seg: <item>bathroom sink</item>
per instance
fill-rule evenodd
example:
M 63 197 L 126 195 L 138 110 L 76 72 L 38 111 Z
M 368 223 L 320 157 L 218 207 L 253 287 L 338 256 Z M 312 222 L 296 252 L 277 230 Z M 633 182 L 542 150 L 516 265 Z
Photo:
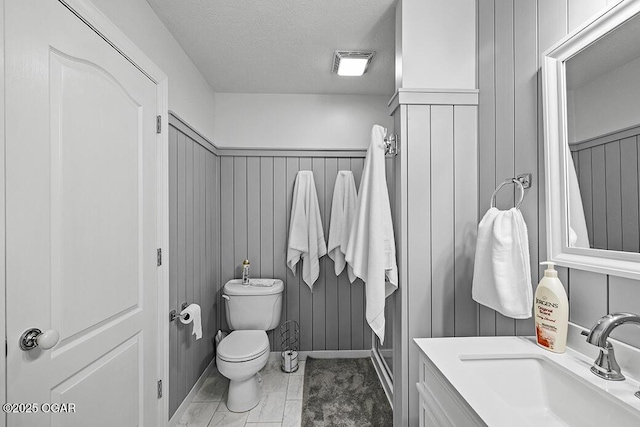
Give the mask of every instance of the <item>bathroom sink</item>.
M 477 424 L 493 427 L 530 426 L 573 426 L 580 427 L 597 426 L 640 427 L 640 400 L 633 395 L 640 389 L 640 383 L 629 375 L 625 381 L 606 381 L 589 372 L 594 358 L 569 348 L 562 354 L 552 353 L 536 345 L 533 337 L 470 337 L 465 338 L 436 338 L 415 340 L 423 355 L 425 365 L 420 372 L 436 372 L 444 378 L 455 395 L 459 396 L 467 407 L 473 410 L 475 419 L 482 420 Z
M 528 354 L 519 355 L 485 355 L 481 356 L 465 355 L 459 357 L 466 367 L 472 371 L 474 376 L 512 408 L 517 410 L 525 418 L 534 424 L 545 426 L 640 426 L 640 413 L 633 410 L 603 390 L 589 383 L 577 375 L 553 362 L 544 355 Z

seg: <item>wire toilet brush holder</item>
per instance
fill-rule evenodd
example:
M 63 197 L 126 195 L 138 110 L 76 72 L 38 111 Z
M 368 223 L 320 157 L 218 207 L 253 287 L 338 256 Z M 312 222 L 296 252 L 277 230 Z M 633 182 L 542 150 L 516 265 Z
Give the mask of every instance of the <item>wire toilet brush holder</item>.
M 281 356 L 281 368 L 283 372 L 290 373 L 297 371 L 299 366 L 298 360 L 299 350 L 300 335 L 298 322 L 292 320 L 288 320 L 280 327 L 281 343 L 281 347 L 282 351 Z

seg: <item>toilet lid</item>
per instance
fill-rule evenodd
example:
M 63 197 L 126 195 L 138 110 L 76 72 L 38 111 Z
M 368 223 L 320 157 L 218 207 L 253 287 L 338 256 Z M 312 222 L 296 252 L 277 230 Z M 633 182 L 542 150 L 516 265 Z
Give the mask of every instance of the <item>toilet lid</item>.
M 220 359 L 231 362 L 239 362 L 252 360 L 260 356 L 269 351 L 269 341 L 266 332 L 261 330 L 242 330 L 240 331 L 234 331 L 222 340 L 219 345 L 217 351 L 217 355 Z

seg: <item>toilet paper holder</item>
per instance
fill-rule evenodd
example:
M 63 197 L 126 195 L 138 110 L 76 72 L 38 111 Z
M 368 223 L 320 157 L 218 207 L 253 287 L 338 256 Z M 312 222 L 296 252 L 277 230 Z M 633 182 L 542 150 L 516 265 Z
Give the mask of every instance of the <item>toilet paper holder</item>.
M 182 318 L 186 320 L 191 316 L 188 313 L 184 315 L 180 314 L 182 313 L 177 313 L 177 310 L 171 310 L 169 313 L 169 321 L 171 322 L 175 320 L 177 318 Z M 189 303 L 185 302 L 183 302 L 181 306 L 181 311 L 188 307 Z

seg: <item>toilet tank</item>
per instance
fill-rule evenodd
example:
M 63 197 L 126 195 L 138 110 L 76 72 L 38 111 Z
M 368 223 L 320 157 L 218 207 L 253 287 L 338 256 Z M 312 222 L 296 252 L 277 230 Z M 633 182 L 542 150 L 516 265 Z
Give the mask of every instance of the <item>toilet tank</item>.
M 227 322 L 232 330 L 262 330 L 267 331 L 276 328 L 280 322 L 282 307 L 282 297 L 284 286 L 283 281 L 275 278 L 273 286 L 244 286 L 241 279 L 233 279 L 226 283 L 223 289 L 223 297 L 225 302 Z

